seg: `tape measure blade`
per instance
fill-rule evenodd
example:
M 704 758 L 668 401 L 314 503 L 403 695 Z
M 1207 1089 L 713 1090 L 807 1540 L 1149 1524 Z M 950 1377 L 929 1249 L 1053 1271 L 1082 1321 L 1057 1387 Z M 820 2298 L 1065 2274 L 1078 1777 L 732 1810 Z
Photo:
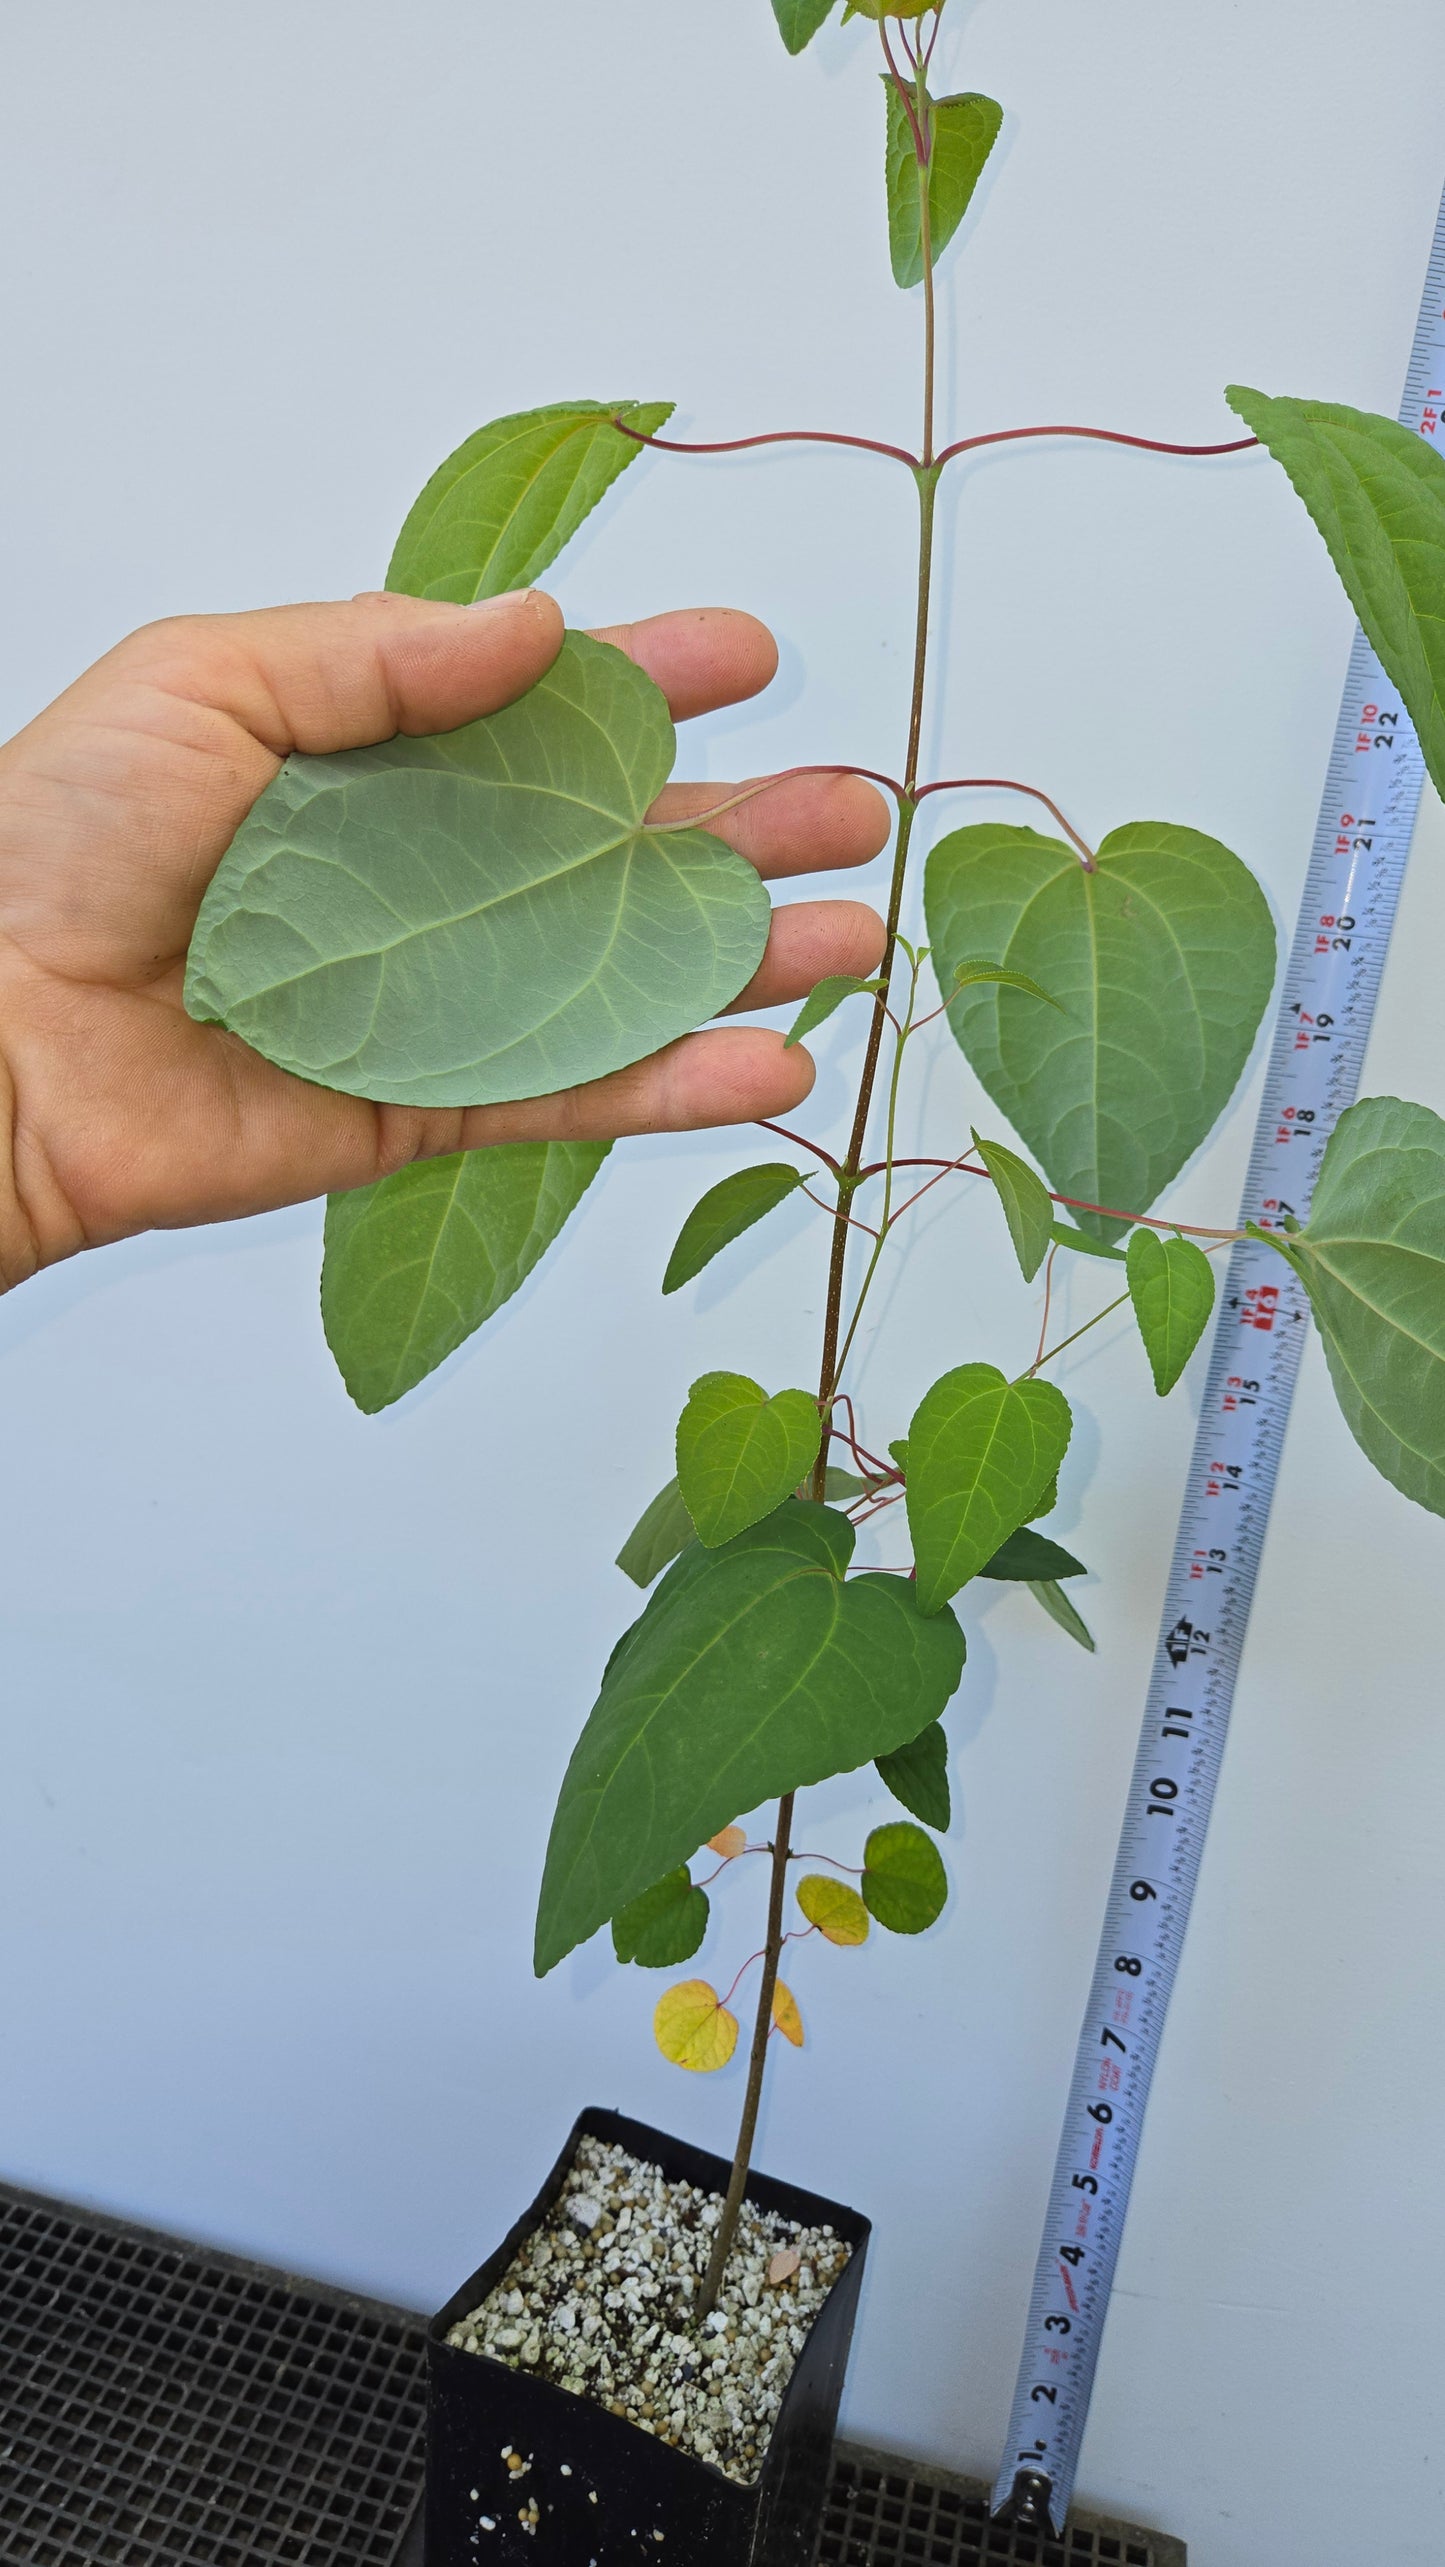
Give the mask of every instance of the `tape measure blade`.
M 1142 1730 L 1057 2156 L 994 2508 L 1065 2528 L 1157 2055 L 1197 1880 L 1293 1392 L 1309 1324 L 1308 1303 L 1291 1266 L 1265 1241 L 1245 1240 L 1233 1250 L 1221 1297 Z M 1357 630 L 1275 1027 L 1240 1216 L 1267 1232 L 1306 1214 L 1330 1131 L 1356 1094 L 1422 789 L 1424 766 L 1406 711 L 1362 631 Z M 1445 407 L 1445 201 L 1441 205 L 1401 413 L 1402 423 L 1434 438 Z

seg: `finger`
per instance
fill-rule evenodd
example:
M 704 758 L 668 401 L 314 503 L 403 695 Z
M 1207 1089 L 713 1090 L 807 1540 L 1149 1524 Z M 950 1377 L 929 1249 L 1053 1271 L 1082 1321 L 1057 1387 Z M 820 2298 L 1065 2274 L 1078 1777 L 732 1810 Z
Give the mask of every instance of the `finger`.
M 866 905 L 848 900 L 793 904 L 775 911 L 764 957 L 756 975 L 724 1013 L 754 1010 L 801 1000 L 826 976 L 847 974 L 866 979 L 875 972 L 884 952 L 885 931 L 882 919 Z
M 685 1038 L 628 1069 L 556 1096 L 509 1105 L 469 1109 L 462 1118 L 462 1148 L 517 1140 L 598 1139 L 737 1124 L 793 1111 L 810 1092 L 815 1074 L 813 1062 L 799 1046 L 785 1051 L 781 1034 L 757 1028 L 715 1028 Z
M 621 650 L 662 689 L 674 719 L 679 721 L 754 697 L 771 682 L 778 664 L 777 646 L 767 627 L 749 614 L 724 607 L 669 612 L 636 622 L 596 630 L 594 637 Z
M 778 879 L 806 872 L 855 867 L 873 860 L 887 843 L 892 825 L 890 807 L 874 786 L 857 776 L 818 774 L 783 778 L 713 820 L 700 823 L 754 863 L 763 879 Z M 680 784 L 666 788 L 649 811 L 649 820 L 685 825 L 694 814 L 711 810 L 745 787 Z

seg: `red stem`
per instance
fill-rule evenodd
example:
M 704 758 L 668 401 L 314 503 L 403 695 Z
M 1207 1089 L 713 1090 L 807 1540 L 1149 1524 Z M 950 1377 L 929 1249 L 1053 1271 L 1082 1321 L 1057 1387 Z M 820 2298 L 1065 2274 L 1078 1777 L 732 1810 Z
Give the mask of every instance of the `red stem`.
M 695 442 L 671 440 L 636 431 L 618 418 L 611 423 L 638 444 L 680 454 L 704 455 L 733 453 L 780 443 L 819 442 L 880 454 L 917 470 L 919 460 L 907 449 L 872 439 L 838 432 L 808 431 L 771 432 L 722 441 Z
M 947 447 L 938 459 L 940 467 L 959 456 L 991 445 L 1050 437 L 1064 437 L 1112 443 L 1139 450 L 1188 457 L 1211 457 L 1246 451 L 1260 444 L 1254 435 L 1221 443 L 1187 444 L 1147 438 L 1131 434 L 1071 424 L 1048 424 L 1005 431 L 989 432 L 962 439 Z
M 936 458 L 939 468 L 961 455 L 999 444 L 1057 437 L 1111 443 L 1135 450 L 1191 458 L 1210 458 L 1248 451 L 1260 444 L 1253 435 L 1228 441 L 1199 444 L 1162 440 L 1070 423 L 1051 423 L 1036 426 L 983 433 L 956 441 Z M 611 422 L 623 434 L 640 445 L 683 455 L 729 454 L 780 443 L 818 442 L 879 454 L 919 471 L 922 459 L 901 446 L 842 432 L 810 431 L 778 431 L 721 441 L 675 441 L 635 430 L 617 417 Z
M 793 1145 L 802 1147 L 813 1153 L 836 1175 L 840 1172 L 839 1162 L 825 1149 L 815 1142 L 785 1126 L 765 1118 L 757 1118 L 757 1127 L 775 1133 Z
M 919 803 L 930 794 L 946 790 L 992 789 L 1010 792 L 1037 800 L 1046 807 L 1079 853 L 1085 870 L 1092 873 L 1098 869 L 1094 852 L 1072 826 L 1054 801 L 1040 789 L 1010 779 L 974 777 L 946 779 L 924 784 L 916 789 L 914 800 Z

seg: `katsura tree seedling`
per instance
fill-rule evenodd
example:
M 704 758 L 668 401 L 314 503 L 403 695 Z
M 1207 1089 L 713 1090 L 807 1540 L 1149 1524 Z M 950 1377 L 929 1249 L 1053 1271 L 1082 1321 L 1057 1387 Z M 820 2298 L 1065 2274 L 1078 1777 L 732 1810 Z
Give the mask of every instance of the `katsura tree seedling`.
M 686 1219 L 659 1281 L 674 1295 L 783 1204 L 806 1198 L 825 1225 L 822 1341 L 805 1380 L 795 1318 L 780 1316 L 773 1378 L 717 1369 L 694 1381 L 676 1428 L 676 1472 L 623 1543 L 618 1565 L 649 1600 L 616 1645 L 562 1783 L 540 1892 L 537 1971 L 609 1928 L 619 1963 L 677 1973 L 702 1949 L 715 1885 L 756 1858 L 768 1880 L 760 1937 L 744 1937 L 731 1980 L 672 1978 L 654 2009 L 657 2042 L 683 2068 L 717 2070 L 750 2032 L 744 2105 L 729 2194 L 698 2313 L 714 2300 L 746 2180 L 771 2037 L 804 2038 L 784 1946 L 923 1933 L 944 1908 L 949 1792 L 943 1716 L 965 1669 L 960 1603 L 977 1580 L 1021 1583 L 1076 1643 L 1094 1645 L 1067 1588 L 1084 1566 L 1045 1532 L 1073 1424 L 1056 1360 L 1111 1311 L 1131 1307 L 1157 1392 L 1174 1390 L 1212 1315 L 1216 1254 L 1239 1233 L 1182 1224 L 1150 1210 L 1208 1137 L 1244 1072 L 1275 981 L 1276 947 L 1267 901 L 1239 856 L 1193 826 L 1124 816 L 1094 848 L 1036 782 L 922 773 L 938 504 L 954 459 L 1008 439 L 1087 437 L 1200 458 L 1267 445 L 1309 505 L 1445 788 L 1445 460 L 1391 422 L 1324 405 L 1231 393 L 1248 435 L 1197 447 L 1057 423 L 938 441 L 936 264 L 962 226 L 1004 120 L 995 101 L 934 82 L 946 6 L 848 0 L 878 27 L 884 198 L 892 273 L 921 315 L 918 450 L 839 431 L 770 429 L 716 446 L 668 438 L 669 403 L 572 401 L 492 422 L 447 458 L 406 518 L 387 577 L 394 590 L 466 602 L 526 585 L 545 571 L 606 491 L 645 455 L 695 458 L 768 444 L 844 443 L 912 476 L 918 501 L 912 677 L 898 776 L 876 777 L 896 806 L 884 960 L 875 977 L 823 980 L 795 1016 L 790 1042 L 842 1014 L 862 1052 L 853 1113 L 841 1136 L 768 1125 L 772 1153 L 711 1185 Z M 516 705 L 440 737 L 288 762 L 240 830 L 200 909 L 186 1002 L 299 1075 L 370 1099 L 441 1106 L 519 1099 L 606 1075 L 705 1021 L 748 984 L 767 940 L 768 904 L 755 871 L 706 828 L 651 819 L 676 747 L 663 697 L 617 650 L 572 634 L 551 672 Z M 1310 1221 L 1268 1233 L 1305 1280 L 1347 1423 L 1377 1468 L 1420 1504 L 1445 1513 L 1445 1123 L 1426 1107 L 1377 1098 L 1348 1111 L 1327 1148 Z M 322 1291 L 323 1326 L 352 1398 L 370 1414 L 401 1398 L 497 1311 L 557 1237 L 607 1156 L 602 1144 L 500 1146 L 420 1163 L 328 1207 Z M 1015 1260 L 1039 1318 L 1034 1356 L 1020 1371 L 963 1342 L 906 1416 L 865 1423 L 852 1382 L 875 1282 L 924 1197 L 961 1181 L 994 1187 L 997 1254 Z M 1010 1136 L 972 1128 L 947 1159 L 902 1154 L 899 1108 L 922 1041 L 948 1032 Z M 853 1868 L 794 1849 L 797 1793 L 868 1765 L 906 1815 L 870 1827 Z M 982 787 L 1028 799 L 1053 825 L 962 824 L 935 839 L 922 866 L 923 944 L 900 932 L 933 799 Z M 1058 1257 L 1098 1270 L 1102 1306 L 1067 1337 L 1050 1334 Z M 790 53 L 820 33 L 835 0 L 772 0 Z M 898 1529 L 891 1557 L 858 1559 L 859 1540 Z

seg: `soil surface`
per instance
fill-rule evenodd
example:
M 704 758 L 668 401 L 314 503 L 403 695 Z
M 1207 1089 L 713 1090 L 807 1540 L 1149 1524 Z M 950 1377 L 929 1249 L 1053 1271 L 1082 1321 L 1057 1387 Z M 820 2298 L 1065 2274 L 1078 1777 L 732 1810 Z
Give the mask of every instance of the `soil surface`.
M 817 2312 L 851 2252 L 829 2225 L 807 2228 L 745 2202 L 717 2307 L 699 2330 L 691 2318 L 723 2207 L 721 2196 L 675 2181 L 616 2145 L 584 2136 L 557 2202 L 486 2299 L 448 2334 L 450 2345 L 537 2372 L 750 2486 L 759 2474 L 781 2397 Z

